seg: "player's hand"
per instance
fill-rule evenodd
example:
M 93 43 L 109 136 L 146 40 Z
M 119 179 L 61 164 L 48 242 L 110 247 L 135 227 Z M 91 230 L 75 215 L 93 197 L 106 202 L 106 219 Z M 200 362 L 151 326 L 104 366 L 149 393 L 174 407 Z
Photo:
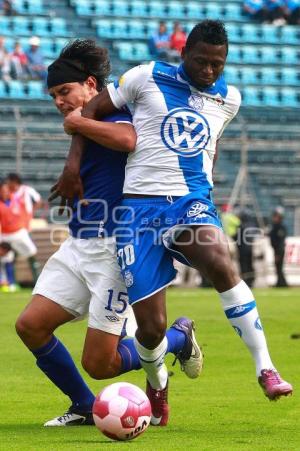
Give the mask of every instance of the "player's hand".
M 89 203 L 83 199 L 84 194 L 82 182 L 79 174 L 73 172 L 66 167 L 65 167 L 63 171 L 56 184 L 51 187 L 51 193 L 48 199 L 49 203 L 58 197 L 61 197 L 61 200 L 59 210 L 59 215 L 62 215 L 66 209 L 72 208 L 74 203 L 74 199 L 77 198 L 81 201 L 82 205 L 86 205 Z
M 72 135 L 77 132 L 77 130 L 78 122 L 81 117 L 82 107 L 78 107 L 67 115 L 64 119 L 64 125 L 63 123 L 65 133 L 71 135 Z

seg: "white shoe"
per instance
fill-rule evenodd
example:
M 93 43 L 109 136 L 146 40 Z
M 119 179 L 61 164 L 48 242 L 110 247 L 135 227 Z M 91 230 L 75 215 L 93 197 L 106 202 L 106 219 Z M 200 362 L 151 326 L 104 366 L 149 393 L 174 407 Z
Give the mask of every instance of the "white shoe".
M 88 425 L 94 425 L 94 422 L 92 412 L 78 412 L 75 408 L 71 406 L 67 412 L 61 416 L 48 421 L 43 425 L 47 427 L 73 426 Z

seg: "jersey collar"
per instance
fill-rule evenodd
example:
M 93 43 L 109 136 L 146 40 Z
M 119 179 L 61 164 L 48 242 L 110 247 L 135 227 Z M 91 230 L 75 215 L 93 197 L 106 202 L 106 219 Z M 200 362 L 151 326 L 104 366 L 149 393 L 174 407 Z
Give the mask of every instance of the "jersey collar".
M 204 92 L 211 95 L 215 95 L 220 94 L 222 98 L 227 96 L 228 90 L 226 82 L 223 75 L 220 75 L 220 76 L 213 85 L 209 86 L 210 87 L 204 88 L 200 87 L 193 82 L 187 74 L 184 69 L 183 64 L 179 64 L 181 65 L 178 68 L 178 73 L 181 78 L 199 91 Z

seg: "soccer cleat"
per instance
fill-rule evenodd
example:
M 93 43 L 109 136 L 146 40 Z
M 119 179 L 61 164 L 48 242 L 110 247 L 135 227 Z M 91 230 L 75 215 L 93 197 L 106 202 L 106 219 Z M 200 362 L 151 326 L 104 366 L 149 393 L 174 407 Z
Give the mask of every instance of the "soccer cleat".
M 67 426 L 74 426 L 95 425 L 93 417 L 92 412 L 82 412 L 76 409 L 75 407 L 71 406 L 67 412 L 61 416 L 48 421 L 44 425 L 45 427 L 54 426 L 54 427 Z
M 178 358 L 181 368 L 189 378 L 197 378 L 201 372 L 203 367 L 203 355 L 200 347 L 197 343 L 194 332 L 195 330 L 194 321 L 186 317 L 180 317 L 175 320 L 171 327 L 183 332 L 186 336 L 186 341 L 184 346 L 180 352 L 176 356 L 172 366 L 174 366 Z
M 277 400 L 282 396 L 286 396 L 293 393 L 293 389 L 292 385 L 282 379 L 277 371 L 273 369 L 263 369 L 260 376 L 258 377 L 258 381 L 264 392 L 266 396 L 271 400 Z
M 164 389 L 158 390 L 152 388 L 148 380 L 147 379 L 146 393 L 150 401 L 152 413 L 151 418 L 150 424 L 154 426 L 166 426 L 168 422 L 169 413 L 168 396 L 168 382 Z

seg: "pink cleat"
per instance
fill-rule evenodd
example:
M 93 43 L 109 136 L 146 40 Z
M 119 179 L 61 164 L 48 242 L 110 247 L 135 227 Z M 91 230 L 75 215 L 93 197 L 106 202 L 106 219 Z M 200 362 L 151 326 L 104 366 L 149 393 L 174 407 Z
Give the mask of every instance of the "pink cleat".
M 168 398 L 168 382 L 166 387 L 161 390 L 153 389 L 147 379 L 146 393 L 149 399 L 151 404 L 152 412 L 151 420 L 150 424 L 156 426 L 166 426 L 168 422 L 169 413 Z
M 261 375 L 258 377 L 258 381 L 264 392 L 267 397 L 271 400 L 276 400 L 283 396 L 291 395 L 293 391 L 292 385 L 282 379 L 277 371 L 273 369 L 265 369 L 261 371 Z

